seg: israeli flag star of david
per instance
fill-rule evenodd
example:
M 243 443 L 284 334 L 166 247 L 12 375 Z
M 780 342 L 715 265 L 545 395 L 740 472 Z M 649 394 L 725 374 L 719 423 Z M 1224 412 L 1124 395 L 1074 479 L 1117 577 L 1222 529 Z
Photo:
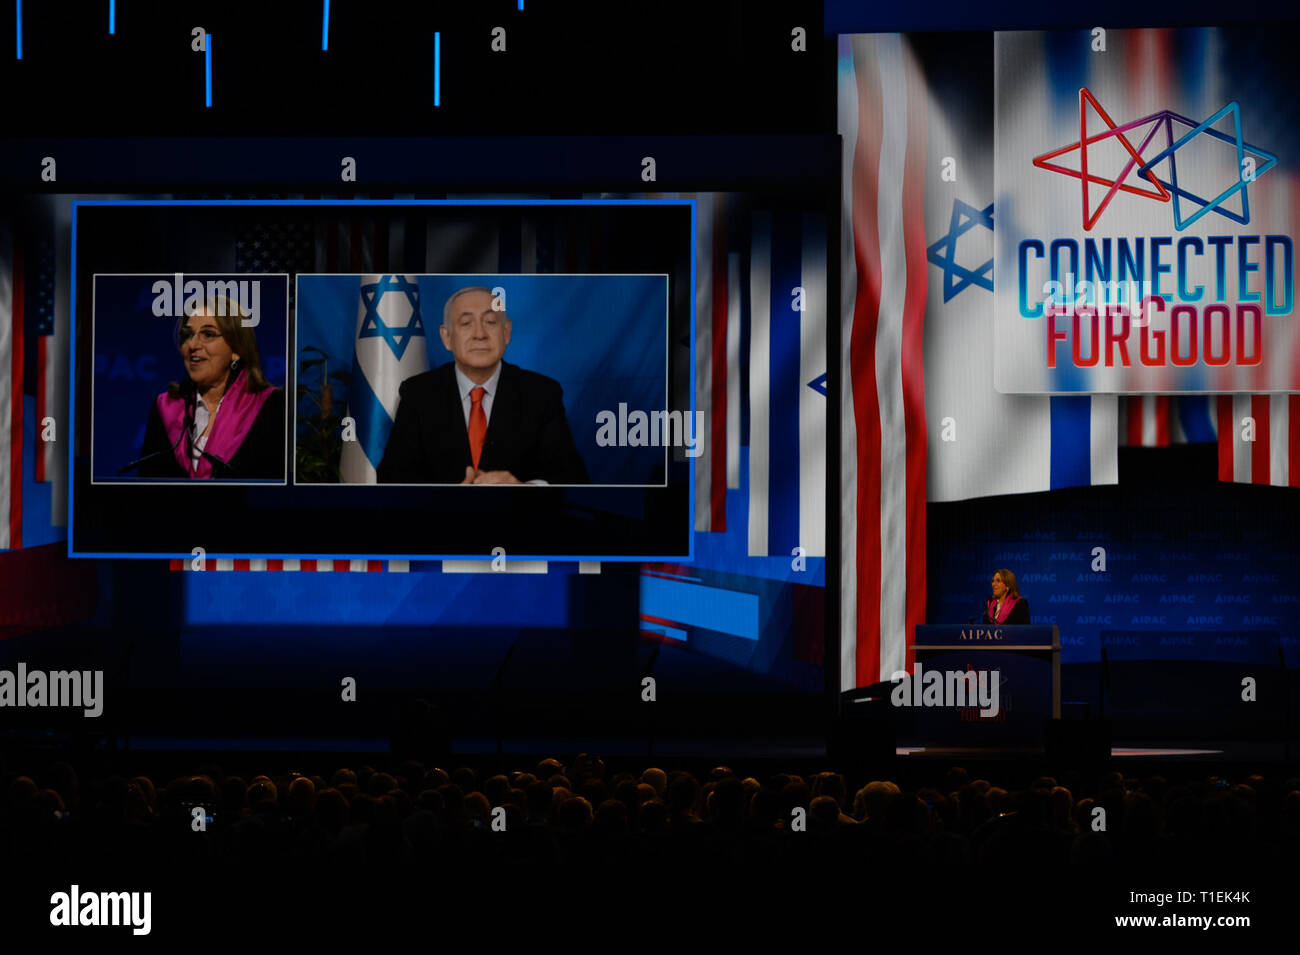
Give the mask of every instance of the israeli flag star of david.
M 413 278 L 400 275 L 362 275 L 360 279 L 353 370 L 347 413 L 355 420 L 357 441 L 344 442 L 340 470 L 340 480 L 344 483 L 377 483 L 376 469 L 381 460 L 397 411 L 400 385 L 408 378 L 428 370 L 427 336 L 422 316 L 418 284 Z

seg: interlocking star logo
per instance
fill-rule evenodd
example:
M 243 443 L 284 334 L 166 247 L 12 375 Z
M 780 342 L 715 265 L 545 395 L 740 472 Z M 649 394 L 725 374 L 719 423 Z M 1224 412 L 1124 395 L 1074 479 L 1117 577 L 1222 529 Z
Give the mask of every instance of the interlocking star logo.
M 809 387 L 823 396 L 827 396 L 827 374 L 823 373 L 812 381 L 808 383 Z
M 970 285 L 977 285 L 989 291 L 993 290 L 992 270 L 994 265 L 992 257 L 976 270 L 967 269 L 956 262 L 956 247 L 958 238 L 977 225 L 993 230 L 993 203 L 981 210 L 955 199 L 948 233 L 927 248 L 927 260 L 944 271 L 944 302 L 946 303 Z
M 418 285 L 399 275 L 383 275 L 378 282 L 361 286 L 361 298 L 365 310 L 358 338 L 379 337 L 385 339 L 397 360 L 401 360 L 412 337 L 426 337 L 419 305 Z M 407 325 L 389 326 L 379 313 L 379 306 L 384 294 L 403 294 L 411 309 Z
M 1079 114 L 1080 138 L 1077 142 L 1055 149 L 1033 159 L 1033 164 L 1037 167 L 1077 178 L 1081 180 L 1083 222 L 1085 231 L 1091 230 L 1119 190 L 1166 203 L 1170 200 L 1170 194 L 1149 169 L 1139 173 L 1154 186 L 1154 190 L 1147 190 L 1125 183 L 1132 169 L 1145 163 L 1140 153 L 1159 129 L 1159 113 L 1118 126 L 1087 88 L 1081 88 L 1079 92 Z M 1130 158 L 1116 179 L 1108 179 L 1089 170 L 1088 147 L 1100 141 L 1115 136 Z M 1088 108 L 1089 104 L 1106 125 L 1107 131 L 1088 136 Z M 1076 170 L 1048 161 L 1075 150 L 1079 151 L 1080 168 Z M 1094 212 L 1090 208 L 1090 183 L 1109 186 L 1109 190 Z M 1146 124 L 1152 126 L 1136 149 L 1125 133 Z
M 1233 100 L 1201 124 L 1166 110 L 1164 116 L 1169 146 L 1141 168 L 1144 173 L 1168 157 L 1171 181 L 1165 184 L 1174 195 L 1173 208 L 1176 230 L 1181 231 L 1209 212 L 1214 211 L 1243 225 L 1250 222 L 1247 181 L 1241 173 L 1247 152 L 1262 158 L 1266 161 L 1255 169 L 1255 179 L 1274 167 L 1279 157 L 1244 142 L 1239 103 Z M 1233 184 L 1211 200 L 1205 200 L 1179 187 L 1177 177 L 1177 166 L 1173 158 L 1175 153 L 1196 137 L 1206 135 L 1232 144 L 1235 150 L 1237 175 Z M 1238 214 L 1222 207 L 1222 203 L 1237 192 L 1241 192 L 1242 212 Z M 1200 209 L 1187 219 L 1182 220 L 1180 198 L 1187 199 L 1200 205 Z M 1213 128 L 1223 117 L 1232 115 L 1234 131 L 1232 137 Z M 1176 142 L 1172 142 L 1174 122 L 1193 128 Z
M 1176 230 L 1181 231 L 1212 210 L 1243 225 L 1249 223 L 1247 180 L 1238 174 L 1233 184 L 1213 199 L 1204 199 L 1179 186 L 1174 154 L 1198 136 L 1206 135 L 1234 145 L 1237 156 L 1237 169 L 1241 171 L 1247 152 L 1266 160 L 1255 172 L 1255 178 L 1277 165 L 1277 157 L 1245 142 L 1242 136 L 1239 104 L 1233 101 L 1204 122 L 1198 123 L 1167 109 L 1123 124 L 1116 124 L 1087 88 L 1081 88 L 1079 95 L 1080 117 L 1080 137 L 1078 141 L 1052 150 L 1033 159 L 1033 166 L 1079 179 L 1081 183 L 1083 228 L 1090 232 L 1115 195 L 1120 191 L 1161 202 L 1172 202 Z M 1114 137 L 1128 154 L 1129 159 L 1115 178 L 1109 179 L 1089 168 L 1088 146 Z M 1166 148 L 1148 161 L 1143 153 L 1162 129 L 1165 133 Z M 1088 135 L 1088 106 L 1106 123 L 1107 130 Z M 1089 183 L 1110 187 L 1095 211 L 1091 207 Z M 1075 151 L 1079 151 L 1079 168 L 1075 169 L 1049 161 Z M 1238 214 L 1222 207 L 1223 202 L 1238 192 L 1242 194 L 1242 212 Z M 1229 114 L 1234 119 L 1234 135 L 1228 135 L 1212 127 Z M 1202 206 L 1192 217 L 1183 220 L 1180 199 L 1185 199 Z M 1138 176 L 1153 184 L 1152 191 L 1126 181 L 1136 167 Z M 1159 178 L 1153 168 L 1165 160 L 1169 161 L 1169 181 Z M 1126 133 L 1144 128 L 1145 132 L 1136 148 Z M 1174 142 L 1174 123 L 1188 127 L 1190 131 Z

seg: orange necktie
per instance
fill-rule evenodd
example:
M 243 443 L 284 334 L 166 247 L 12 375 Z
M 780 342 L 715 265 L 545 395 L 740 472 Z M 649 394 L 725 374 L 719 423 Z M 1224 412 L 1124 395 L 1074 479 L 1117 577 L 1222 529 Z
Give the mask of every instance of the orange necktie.
M 468 433 L 473 466 L 478 469 L 487 428 L 486 416 L 482 406 L 482 400 L 486 390 L 480 386 L 472 389 L 470 393 L 472 404 L 468 426 Z

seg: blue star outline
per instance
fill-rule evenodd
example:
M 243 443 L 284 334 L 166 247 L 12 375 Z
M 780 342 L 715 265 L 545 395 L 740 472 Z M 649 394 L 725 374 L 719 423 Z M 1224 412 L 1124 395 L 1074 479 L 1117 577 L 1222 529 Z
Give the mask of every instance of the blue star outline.
M 361 298 L 365 310 L 358 338 L 380 337 L 386 340 L 396 359 L 400 362 L 411 339 L 415 337 L 427 337 L 420 310 L 418 285 L 400 275 L 383 275 L 378 282 L 361 286 Z M 410 318 L 406 326 L 388 326 L 378 314 L 379 303 L 385 293 L 404 294 L 412 309 Z
M 993 265 L 992 258 L 973 271 L 958 264 L 956 260 L 957 239 L 978 224 L 993 231 L 993 203 L 980 210 L 958 200 L 954 200 L 948 233 L 926 249 L 928 261 L 944 271 L 944 303 L 948 302 L 968 286 L 975 285 L 993 291 L 992 271 Z

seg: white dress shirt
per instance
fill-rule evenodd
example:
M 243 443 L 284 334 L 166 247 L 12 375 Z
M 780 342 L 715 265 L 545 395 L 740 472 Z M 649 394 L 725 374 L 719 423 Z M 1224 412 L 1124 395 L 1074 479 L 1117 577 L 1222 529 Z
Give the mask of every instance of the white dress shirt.
M 475 387 L 483 387 L 485 392 L 481 400 L 486 424 L 490 424 L 492 408 L 501 372 L 502 365 L 499 361 L 493 374 L 480 386 L 469 378 L 456 364 L 454 370 L 459 390 L 467 432 L 473 403 L 471 393 Z M 536 485 L 547 485 L 547 480 L 535 479 L 524 483 Z
M 468 428 L 472 406 L 472 399 L 471 392 L 476 387 L 483 387 L 485 391 L 481 403 L 485 417 L 485 422 L 490 424 L 490 417 L 501 371 L 501 363 L 499 362 L 491 377 L 480 386 L 465 375 L 458 365 L 454 366 L 455 374 L 461 398 L 466 426 Z
M 201 398 L 196 401 L 194 420 L 194 429 L 191 434 L 191 470 L 195 470 L 202 457 L 209 436 L 206 432 L 210 421 L 217 412 L 210 412 L 205 402 Z M 224 400 L 224 394 L 218 405 L 216 411 L 219 411 L 221 404 Z

